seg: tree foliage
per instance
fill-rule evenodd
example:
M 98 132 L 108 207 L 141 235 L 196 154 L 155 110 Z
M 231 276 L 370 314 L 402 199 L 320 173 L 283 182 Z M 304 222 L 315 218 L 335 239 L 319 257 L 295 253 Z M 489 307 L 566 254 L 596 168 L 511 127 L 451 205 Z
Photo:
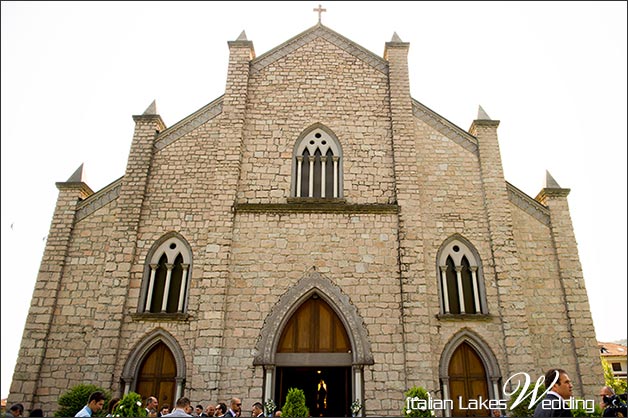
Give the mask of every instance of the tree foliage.
M 627 382 L 623 380 L 618 379 L 614 376 L 613 371 L 611 366 L 606 359 L 602 358 L 601 360 L 604 373 L 605 385 L 612 388 L 616 394 L 621 394 L 626 393 L 627 387 Z
M 105 405 L 106 405 L 110 398 L 110 393 L 104 389 L 95 385 L 89 384 L 80 384 L 73 387 L 59 397 L 58 402 L 60 407 L 54 414 L 55 417 L 74 417 L 76 413 L 82 409 L 88 402 L 90 395 L 94 392 L 99 391 L 104 393 L 106 398 Z M 107 414 L 104 410 L 94 415 L 97 416 Z

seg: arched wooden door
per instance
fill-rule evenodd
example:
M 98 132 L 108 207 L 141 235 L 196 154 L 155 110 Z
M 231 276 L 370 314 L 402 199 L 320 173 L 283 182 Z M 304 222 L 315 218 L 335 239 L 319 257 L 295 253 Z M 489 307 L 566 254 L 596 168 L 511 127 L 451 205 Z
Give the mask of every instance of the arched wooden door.
M 349 406 L 351 402 L 351 343 L 343 324 L 330 305 L 315 294 L 298 308 L 284 328 L 277 349 L 277 358 L 288 358 L 286 363 L 278 362 L 275 395 L 279 409 L 284 403 L 288 389 L 293 387 L 303 389 L 306 399 L 306 404 L 312 417 L 330 416 L 335 417 L 350 416 Z
M 491 412 L 485 409 L 469 409 L 475 401 L 481 402 L 488 399 L 488 386 L 486 372 L 482 361 L 474 349 L 468 343 L 462 343 L 455 351 L 450 361 L 448 370 L 449 378 L 450 397 L 453 401 L 454 408 L 451 415 L 456 417 L 467 416 L 489 416 Z
M 140 394 L 143 400 L 151 396 L 156 396 L 160 406 L 166 404 L 173 408 L 175 403 L 176 373 L 176 366 L 173 354 L 163 342 L 158 342 L 148 353 L 142 361 L 138 375 L 136 392 Z

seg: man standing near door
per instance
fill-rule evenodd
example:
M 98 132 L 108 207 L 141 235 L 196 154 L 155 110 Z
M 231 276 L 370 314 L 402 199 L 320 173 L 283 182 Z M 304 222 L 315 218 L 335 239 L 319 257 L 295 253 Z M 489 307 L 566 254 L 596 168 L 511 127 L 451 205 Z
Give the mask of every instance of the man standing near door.
M 158 400 L 155 396 L 151 396 L 146 399 L 145 406 L 146 411 L 148 416 L 150 416 L 151 410 L 157 411 L 158 409 Z

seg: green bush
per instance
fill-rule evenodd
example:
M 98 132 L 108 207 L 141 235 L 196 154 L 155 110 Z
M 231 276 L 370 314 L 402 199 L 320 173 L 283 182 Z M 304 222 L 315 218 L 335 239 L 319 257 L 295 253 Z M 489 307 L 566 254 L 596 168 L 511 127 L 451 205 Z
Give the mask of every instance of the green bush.
M 583 406 L 583 402 L 581 399 L 577 399 L 576 402 L 577 408 L 571 409 L 573 417 L 599 417 L 603 416 L 603 410 L 598 404 L 594 404 L 594 412 L 588 412 Z
M 511 396 L 507 403 L 507 407 L 508 409 L 506 415 L 516 417 L 533 417 L 536 406 L 540 403 L 544 396 L 540 396 L 545 392 L 545 386 L 541 383 L 538 388 L 537 395 L 539 398 L 533 405 L 529 405 L 533 396 L 529 394 L 534 390 L 535 384 L 530 385 L 521 402 L 512 409 L 512 406 L 525 386 L 521 385 Z M 529 397 L 524 397 L 529 395 Z
M 304 393 L 301 389 L 295 388 L 289 388 L 286 398 L 286 401 L 282 408 L 282 416 L 289 417 L 309 417 L 309 411 L 306 405 L 305 397 Z
M 87 384 L 80 384 L 73 387 L 59 397 L 58 403 L 60 407 L 54 414 L 55 417 L 74 417 L 76 413 L 82 409 L 88 402 L 90 395 L 94 392 L 99 391 L 105 393 L 105 404 L 106 406 L 111 396 L 109 392 L 102 388 L 95 385 Z M 94 416 L 102 416 L 106 415 L 106 408 L 102 408 L 104 409 L 98 413 L 94 414 Z
M 113 412 L 114 417 L 143 417 L 147 416 L 146 410 L 142 405 L 142 400 L 140 395 L 134 392 L 130 392 L 124 396 L 117 405 Z
M 425 400 L 426 405 L 429 399 L 428 392 L 422 387 L 414 386 L 404 393 L 405 398 L 416 398 L 421 400 Z M 408 417 L 432 417 L 432 411 L 428 408 L 424 409 L 420 409 L 405 409 L 402 411 L 402 415 Z

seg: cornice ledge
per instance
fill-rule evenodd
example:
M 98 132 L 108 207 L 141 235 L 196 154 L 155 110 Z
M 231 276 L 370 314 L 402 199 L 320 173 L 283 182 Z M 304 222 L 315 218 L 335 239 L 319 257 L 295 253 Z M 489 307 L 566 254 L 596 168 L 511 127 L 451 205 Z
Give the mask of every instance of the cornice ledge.
M 477 140 L 475 137 L 454 124 L 427 107 L 416 100 L 412 98 L 413 110 L 413 115 L 433 128 L 443 135 L 451 139 L 465 149 L 477 155 L 478 153 L 478 145 Z
M 154 148 L 159 151 L 172 143 L 181 137 L 185 135 L 214 118 L 222 112 L 223 95 L 182 120 L 159 134 L 155 139 Z
M 88 216 L 109 203 L 118 198 L 123 177 L 120 178 L 109 184 L 99 191 L 80 202 L 77 208 L 76 220 L 80 221 L 84 219 Z
M 327 203 L 319 202 L 305 202 L 301 203 L 295 202 L 287 203 L 237 203 L 234 207 L 236 213 L 273 213 L 277 214 L 292 213 L 354 213 L 377 214 L 395 214 L 399 213 L 399 206 L 395 204 L 350 204 L 334 202 Z
M 536 200 L 532 198 L 520 190 L 510 183 L 506 182 L 509 200 L 519 208 L 545 225 L 550 227 L 550 213 L 549 209 Z

